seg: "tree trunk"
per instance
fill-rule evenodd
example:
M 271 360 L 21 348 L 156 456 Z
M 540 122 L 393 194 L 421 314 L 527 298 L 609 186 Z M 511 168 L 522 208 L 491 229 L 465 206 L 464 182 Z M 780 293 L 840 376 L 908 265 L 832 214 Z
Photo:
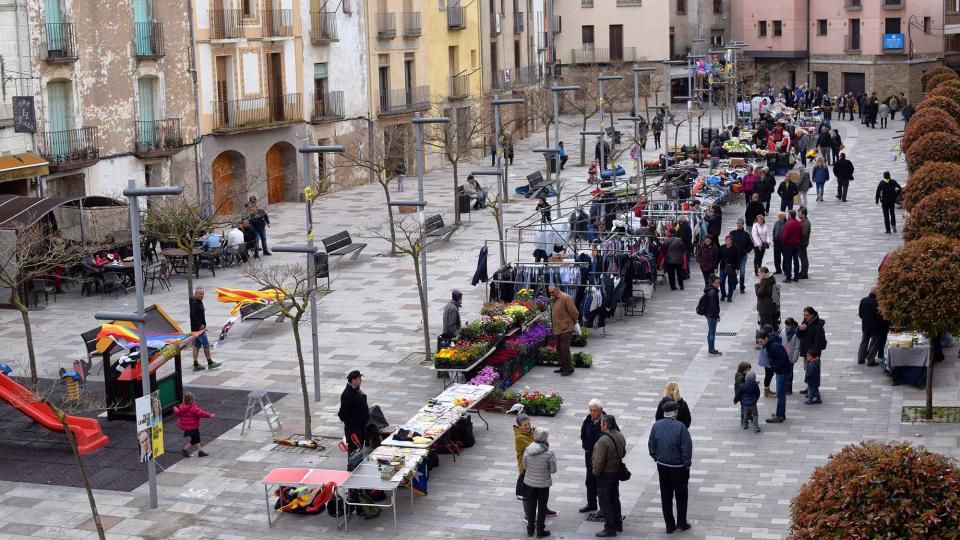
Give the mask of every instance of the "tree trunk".
M 580 136 L 580 159 L 579 166 L 584 166 L 585 162 L 586 136 L 582 134 Z M 582 127 L 581 131 L 587 131 L 587 126 L 588 118 L 585 114 L 583 117 Z
M 193 241 L 191 238 L 187 243 L 178 237 L 177 242 L 178 247 L 187 254 L 186 259 L 187 298 L 188 304 L 194 293 L 194 288 L 193 284 L 194 280 L 194 267 L 193 246 Z
M 550 148 L 550 128 L 552 123 L 544 122 L 545 140 L 546 144 L 545 148 Z
M 312 440 L 312 427 L 309 397 L 305 369 L 305 364 L 303 355 L 301 338 L 299 328 L 299 317 L 295 319 L 290 319 L 295 342 L 299 369 L 301 389 L 304 411 L 304 435 L 308 440 Z M 320 374 L 314 374 L 315 377 Z
M 459 195 L 458 188 L 459 190 L 458 167 L 458 160 L 449 159 L 453 170 L 453 190 L 455 225 L 459 226 L 461 223 L 461 217 L 459 205 Z
M 391 196 L 389 188 L 389 181 L 385 182 L 378 177 L 378 181 L 383 189 L 385 196 L 387 205 L 391 244 L 390 249 L 390 256 L 392 257 L 396 256 L 396 239 L 395 224 L 393 208 L 390 204 L 391 202 Z
M 29 316 L 29 311 L 26 305 L 21 300 L 17 291 L 18 287 L 12 287 L 10 296 L 11 302 L 20 313 L 25 331 L 25 338 L 27 346 L 28 358 L 30 372 L 31 382 L 36 384 L 38 377 L 37 373 L 36 358 L 30 321 Z
M 428 311 L 429 307 L 425 298 L 420 265 L 420 259 L 419 252 L 415 250 L 416 255 L 411 254 L 414 264 L 415 274 L 421 308 L 422 324 L 425 347 L 425 361 L 429 363 L 432 359 L 432 348 L 430 340 L 430 332 L 427 324 L 428 318 Z
M 942 335 L 938 334 L 930 340 L 930 353 L 928 357 L 928 361 L 926 377 L 925 392 L 926 401 L 925 412 L 925 418 L 932 421 L 933 415 L 933 376 L 934 364 L 938 361 L 942 360 L 942 348 L 938 345 L 934 347 L 934 343 L 939 343 Z M 940 354 L 935 354 L 939 352 Z
M 46 399 L 42 399 L 54 412 L 63 427 L 66 438 L 74 456 L 82 477 L 89 504 L 94 522 L 98 535 L 101 540 L 105 540 L 105 533 L 97 507 L 89 477 L 82 459 L 78 451 L 75 439 L 66 420 L 66 414 L 61 410 Z

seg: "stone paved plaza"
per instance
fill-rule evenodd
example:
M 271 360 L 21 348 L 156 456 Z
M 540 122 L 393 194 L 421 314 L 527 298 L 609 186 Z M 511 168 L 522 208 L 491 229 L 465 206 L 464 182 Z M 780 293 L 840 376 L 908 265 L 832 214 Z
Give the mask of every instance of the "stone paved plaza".
M 697 274 L 684 292 L 659 286 L 644 315 L 608 323 L 606 336 L 592 338 L 586 350 L 594 355 L 594 367 L 563 379 L 544 366 L 535 368 L 519 385 L 560 392 L 566 401 L 558 417 L 534 419 L 551 430 L 551 445 L 559 460 L 550 505 L 560 513 L 547 524 L 555 538 L 591 538 L 602 526 L 582 520 L 584 466 L 578 432 L 589 398 L 600 397 L 619 419 L 628 443 L 627 463 L 634 478 L 621 486 L 625 538 L 657 538 L 664 535 L 655 467 L 644 448 L 664 382 L 678 380 L 693 417 L 694 460 L 690 484 L 690 529 L 678 538 L 784 538 L 789 524 L 789 502 L 816 467 L 845 445 L 866 439 L 906 440 L 959 458 L 960 427 L 900 424 L 901 406 L 923 402 L 922 390 L 896 385 L 877 369 L 855 364 L 860 334 L 857 304 L 874 282 L 881 257 L 901 243 L 898 235 L 884 235 L 880 209 L 870 203 L 882 172 L 889 169 L 902 183 L 906 177 L 904 163 L 890 161 L 894 130 L 867 130 L 857 122 L 836 122 L 857 170 L 846 205 L 833 198 L 834 180 L 828 184 L 826 202 L 812 202 L 811 279 L 783 286 L 783 315 L 799 319 L 804 305 L 815 306 L 825 320 L 829 346 L 823 357 L 823 406 L 804 406 L 798 393 L 788 399 L 787 423 L 764 426 L 761 434 L 741 430 L 732 397 L 733 372 L 742 359 L 756 364 L 753 337 L 757 319 L 751 277 L 747 293 L 723 304 L 718 345 L 723 357 L 707 356 L 704 321 L 694 311 L 701 290 Z M 342 431 L 335 414 L 347 371 L 361 368 L 370 402 L 380 404 L 392 423 L 402 422 L 442 388 L 432 371 L 404 360 L 422 346 L 418 298 L 409 257 L 387 258 L 388 246 L 365 231 L 383 222 L 383 194 L 375 184 L 324 196 L 314 213 L 320 237 L 347 228 L 356 240 L 371 244 L 358 259 L 335 267 L 332 292 L 319 302 L 321 373 L 321 395 L 312 423 L 319 434 L 337 438 Z M 260 479 L 274 466 L 306 466 L 345 469 L 345 459 L 331 437 L 324 452 L 304 453 L 275 452 L 265 422 L 258 416 L 253 431 L 241 436 L 239 426 L 208 444 L 211 458 L 184 460 L 159 475 L 160 509 L 149 511 L 146 485 L 131 493 L 97 492 L 97 500 L 110 538 L 246 538 L 393 538 L 391 516 L 351 521 L 349 534 L 339 531 L 330 516 L 288 516 L 268 529 Z M 454 461 L 446 454 L 431 475 L 428 497 L 416 497 L 412 511 L 406 492 L 399 499 L 399 538 L 525 539 L 521 507 L 513 495 L 516 466 L 510 416 L 489 413 L 490 431 L 474 421 L 477 444 Z M 185 385 L 287 391 L 279 406 L 285 433 L 301 433 L 297 366 L 290 327 L 267 320 L 249 339 L 241 339 L 242 324 L 215 356 L 225 365 L 217 371 L 185 374 Z M 82 538 L 95 536 L 83 490 L 0 481 L 0 539 L 29 537 Z M 483 286 L 470 287 L 480 245 L 496 237 L 490 212 L 480 212 L 447 244 L 436 244 L 429 256 L 431 323 L 436 336 L 442 307 L 454 287 L 464 291 L 463 320 L 474 318 L 486 296 Z M 79 333 L 95 326 L 94 310 L 134 310 L 134 296 L 81 298 L 75 290 L 32 315 L 42 376 L 51 376 L 85 351 Z M 207 321 L 218 328 L 232 306 L 215 302 L 214 287 L 253 287 L 235 268 L 212 277 L 204 270 L 198 284 L 207 288 Z M 272 243 L 296 243 L 302 240 L 302 205 L 282 204 L 270 208 L 273 225 L 268 234 Z M 0 312 L 0 362 L 24 364 L 23 329 L 14 312 Z M 954 348 L 936 374 L 936 404 L 960 405 L 960 375 Z M 431 172 L 425 180 L 430 210 L 451 222 L 450 168 Z M 147 304 L 157 303 L 186 328 L 188 319 L 186 280 L 176 276 L 173 291 L 147 294 Z M 542 133 L 518 143 L 510 184 L 517 185 L 543 161 L 528 150 L 543 145 Z M 570 153 L 568 190 L 586 186 L 576 151 L 577 119 L 570 117 L 561 128 Z M 508 225 L 530 216 L 535 203 L 523 200 L 506 205 Z M 724 231 L 731 228 L 744 209 L 741 202 L 724 208 Z M 762 418 L 773 413 L 773 399 L 759 403 Z M 294 255 L 276 254 L 269 262 L 294 261 Z M 491 244 L 490 272 L 495 269 L 496 251 Z M 407 180 L 408 197 L 416 182 Z

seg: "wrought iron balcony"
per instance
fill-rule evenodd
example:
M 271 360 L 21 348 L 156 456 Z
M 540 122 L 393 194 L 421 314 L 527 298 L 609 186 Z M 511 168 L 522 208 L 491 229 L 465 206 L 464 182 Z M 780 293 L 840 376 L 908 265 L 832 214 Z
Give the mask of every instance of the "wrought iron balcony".
M 160 120 L 135 122 L 135 146 L 134 153 L 137 157 L 144 158 L 173 155 L 183 149 L 184 145 L 181 129 L 181 121 L 178 117 Z
M 223 39 L 239 39 L 243 37 L 243 12 L 239 9 L 219 9 L 209 11 L 210 33 L 210 39 L 216 40 Z
M 469 75 L 463 74 L 450 77 L 449 80 L 449 97 L 454 99 L 465 98 L 469 96 Z
M 302 105 L 301 94 L 287 94 L 276 96 L 218 101 L 214 101 L 215 118 L 214 131 L 219 133 L 234 131 L 262 128 L 302 121 Z
M 621 49 L 597 48 L 591 48 L 573 49 L 571 52 L 571 64 L 607 64 L 627 62 L 632 62 L 636 60 L 636 53 L 634 47 L 625 47 Z
M 293 11 L 289 9 L 270 9 L 261 11 L 261 17 L 263 37 L 268 38 L 274 38 L 293 37 Z
M 402 12 L 403 24 L 403 37 L 418 37 L 422 35 L 421 18 L 421 12 Z
M 396 35 L 396 13 L 380 12 L 377 15 L 377 37 L 381 39 L 393 39 Z
M 344 118 L 344 102 L 343 91 L 334 91 L 314 97 L 313 109 L 311 117 L 311 122 L 323 122 Z
M 513 29 L 514 33 L 520 34 L 524 32 L 525 26 L 524 13 L 519 11 L 513 13 L 513 22 L 514 20 Z
M 527 66 L 527 67 L 497 70 L 494 74 L 493 81 L 493 89 L 498 90 L 509 90 L 538 84 L 540 81 L 540 70 L 538 65 Z
M 336 12 L 319 11 L 311 13 L 311 30 L 310 34 L 312 42 L 322 43 L 338 41 L 338 36 L 336 22 Z
M 77 129 L 43 132 L 38 139 L 38 152 L 50 163 L 50 169 L 58 171 L 76 169 L 88 166 L 99 159 L 99 127 L 83 127 Z
M 154 22 L 135 22 L 135 30 L 134 43 L 136 56 L 141 59 L 154 59 L 164 56 L 163 29 L 162 23 Z
M 466 17 L 463 6 L 447 6 L 447 19 L 448 29 L 453 30 L 462 30 L 466 28 Z
M 379 115 L 385 116 L 410 113 L 429 109 L 430 105 L 430 87 L 426 85 L 412 88 L 401 89 L 390 91 L 385 94 L 381 93 L 380 98 L 380 108 Z
M 50 63 L 69 63 L 77 61 L 78 57 L 75 29 L 75 25 L 71 23 L 53 22 L 55 23 L 45 23 L 46 53 L 46 61 Z

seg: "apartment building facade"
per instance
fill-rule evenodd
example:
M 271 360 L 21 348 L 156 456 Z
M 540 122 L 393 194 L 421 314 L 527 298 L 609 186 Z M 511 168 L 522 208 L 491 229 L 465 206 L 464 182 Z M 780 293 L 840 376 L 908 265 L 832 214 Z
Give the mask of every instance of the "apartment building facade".
M 944 63 L 955 70 L 960 69 L 960 0 L 943 0 L 944 4 L 944 24 L 943 28 L 944 38 Z
M 543 78 L 544 20 L 544 2 L 531 0 L 484 0 L 482 8 L 483 43 L 483 76 L 485 92 L 497 91 L 506 92 L 525 89 L 540 84 Z
M 670 1 L 655 2 L 638 0 L 570 0 L 555 3 L 553 29 L 557 58 L 561 64 L 572 69 L 585 65 L 598 64 L 618 65 L 648 62 L 659 62 L 669 57 Z
M 131 177 L 142 185 L 195 185 L 196 171 L 195 153 L 187 148 L 198 136 L 190 72 L 191 62 L 189 52 L 190 24 L 182 15 L 187 8 L 185 2 L 152 2 L 148 0 L 109 0 L 101 2 L 65 2 L 58 0 L 13 4 L 22 19 L 31 54 L 20 66 L 19 73 L 31 82 L 20 86 L 32 95 L 36 129 L 31 136 L 34 151 L 46 161 L 49 173 L 37 181 L 35 192 L 51 196 L 118 195 Z
M 941 62 L 944 49 L 944 3 L 940 0 L 800 0 L 790 3 L 762 3 L 734 0 L 733 13 L 733 38 L 747 43 L 745 56 L 768 73 L 773 86 L 809 84 L 834 95 L 844 92 L 877 92 L 878 96 L 885 97 L 903 92 L 913 101 L 920 99 L 920 74 Z
M 685 59 L 688 54 L 703 54 L 712 48 L 719 48 L 730 42 L 730 10 L 732 0 L 670 0 L 669 15 L 670 19 L 669 38 L 670 59 Z M 700 39 L 699 46 L 695 46 L 695 39 Z

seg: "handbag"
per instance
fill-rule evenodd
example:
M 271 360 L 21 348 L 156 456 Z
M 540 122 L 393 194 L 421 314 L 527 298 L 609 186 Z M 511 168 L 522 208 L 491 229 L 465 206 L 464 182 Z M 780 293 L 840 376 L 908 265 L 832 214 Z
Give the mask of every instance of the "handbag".
M 518 476 L 516 486 L 515 493 L 518 500 L 526 500 L 526 487 L 524 483 L 524 479 L 525 473 L 520 473 Z
M 768 242 L 764 240 L 761 245 L 761 249 L 766 250 L 770 247 Z
M 622 460 L 624 456 L 621 452 L 615 440 L 608 432 L 603 435 L 609 436 L 613 442 L 614 446 L 618 453 L 621 458 L 621 462 L 618 468 L 617 475 L 619 481 L 628 481 L 632 477 L 632 473 L 628 469 Z

